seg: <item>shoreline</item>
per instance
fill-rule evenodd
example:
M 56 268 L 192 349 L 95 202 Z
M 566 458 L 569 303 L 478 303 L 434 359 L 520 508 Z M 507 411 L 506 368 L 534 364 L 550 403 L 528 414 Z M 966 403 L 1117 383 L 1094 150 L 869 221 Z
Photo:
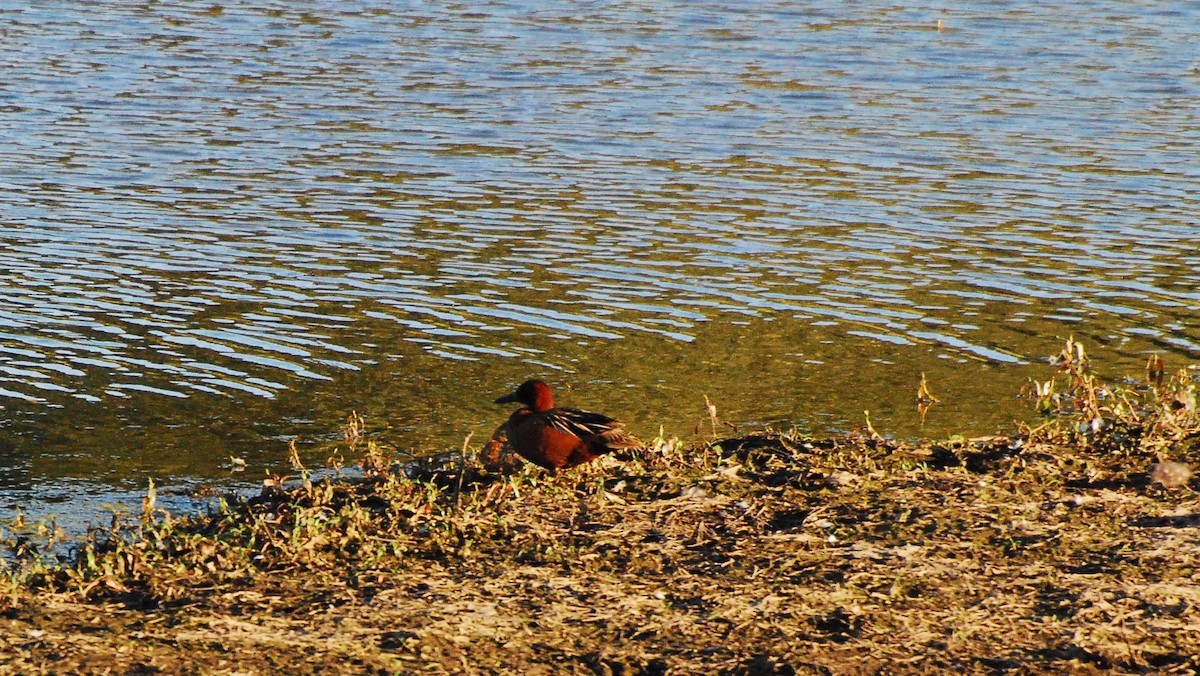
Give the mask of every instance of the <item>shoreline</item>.
M 864 432 L 827 439 L 770 430 L 694 445 L 658 438 L 641 450 L 554 475 L 526 467 L 508 473 L 457 460 L 397 474 L 380 451 L 368 446 L 362 481 L 308 482 L 192 516 L 168 516 L 151 503 L 120 537 L 94 538 L 74 559 L 56 564 L 27 555 L 0 574 L 0 672 L 270 673 L 592 673 L 596 674 L 725 673 L 1111 673 L 1200 670 L 1199 497 L 1188 464 L 1200 437 L 1192 380 L 1182 377 L 1135 390 L 1107 387 L 1068 367 L 1068 387 L 1038 399 L 1058 411 L 1042 425 L 995 437 L 902 443 Z

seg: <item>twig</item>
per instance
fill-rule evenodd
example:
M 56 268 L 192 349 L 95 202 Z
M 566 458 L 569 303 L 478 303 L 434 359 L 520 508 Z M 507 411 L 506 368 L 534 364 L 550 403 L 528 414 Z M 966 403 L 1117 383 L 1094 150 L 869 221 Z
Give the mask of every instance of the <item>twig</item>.
M 460 499 L 461 491 L 464 480 L 466 455 L 468 446 L 474 432 L 473 431 L 465 437 L 460 453 L 460 460 L 458 470 L 458 475 L 454 495 L 454 501 L 457 509 L 460 504 Z

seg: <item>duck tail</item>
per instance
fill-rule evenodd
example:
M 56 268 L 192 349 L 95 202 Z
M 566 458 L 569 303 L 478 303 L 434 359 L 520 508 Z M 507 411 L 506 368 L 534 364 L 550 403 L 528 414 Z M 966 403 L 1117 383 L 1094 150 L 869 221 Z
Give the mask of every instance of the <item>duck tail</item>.
M 611 429 L 595 435 L 589 441 L 589 445 L 596 454 L 602 454 L 622 449 L 639 447 L 643 445 L 639 440 L 630 436 L 620 429 Z

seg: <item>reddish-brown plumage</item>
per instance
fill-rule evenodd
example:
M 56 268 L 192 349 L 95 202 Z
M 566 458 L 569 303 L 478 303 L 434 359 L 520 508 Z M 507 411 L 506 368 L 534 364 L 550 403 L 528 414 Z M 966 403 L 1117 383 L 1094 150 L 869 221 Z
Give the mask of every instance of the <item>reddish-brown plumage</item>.
M 539 380 L 528 380 L 513 393 L 497 399 L 495 403 L 519 402 L 524 406 L 512 414 L 504 427 L 511 447 L 528 461 L 550 470 L 571 467 L 590 461 L 615 449 L 639 446 L 639 442 L 625 434 L 619 422 L 603 415 L 571 408 L 555 407 L 552 392 L 547 384 Z

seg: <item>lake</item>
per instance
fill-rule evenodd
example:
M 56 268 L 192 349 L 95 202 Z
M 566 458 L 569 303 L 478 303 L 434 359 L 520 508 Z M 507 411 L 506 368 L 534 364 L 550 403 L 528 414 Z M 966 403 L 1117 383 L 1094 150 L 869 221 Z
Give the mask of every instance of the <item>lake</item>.
M 1137 376 L 1151 352 L 1180 369 L 1200 358 L 1200 51 L 1200 5 L 1166 2 L 979 3 L 936 10 L 922 3 L 532 2 L 318 2 L 46 3 L 0 9 L 0 244 L 0 512 L 58 513 L 69 523 L 103 522 L 108 504 L 139 498 L 152 478 L 170 506 L 212 486 L 253 488 L 266 473 L 285 473 L 292 438 L 309 465 L 320 465 L 353 411 L 364 417 L 371 439 L 414 455 L 457 449 L 468 434 L 481 443 L 510 412 L 489 402 L 530 376 L 555 384 L 561 402 L 618 416 L 639 436 L 708 434 L 705 397 L 739 430 L 795 426 L 814 433 L 852 431 L 866 419 L 888 436 L 989 434 L 1032 416 L 1020 387 L 1054 375 L 1047 361 L 1071 335 L 1083 342 L 1104 376 Z M 922 372 L 941 401 L 922 419 L 913 402 Z M 246 459 L 246 472 L 230 473 L 230 456 Z

